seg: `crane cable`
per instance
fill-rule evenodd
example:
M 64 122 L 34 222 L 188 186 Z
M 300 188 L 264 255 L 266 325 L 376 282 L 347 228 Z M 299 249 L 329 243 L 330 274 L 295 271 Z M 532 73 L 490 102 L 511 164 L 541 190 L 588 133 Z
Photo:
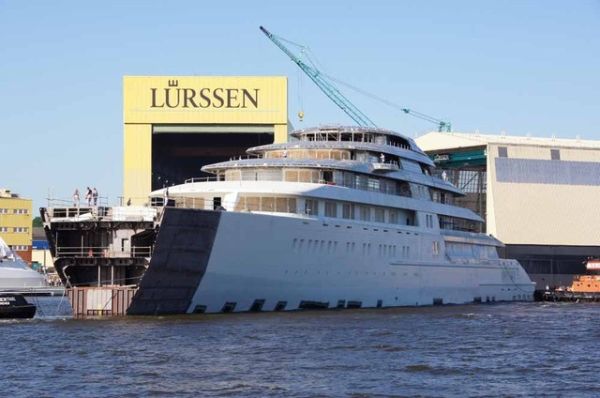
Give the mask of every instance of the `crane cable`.
M 304 117 L 303 94 L 304 90 L 303 89 L 303 71 L 299 68 L 297 68 L 297 80 L 298 100 L 298 104 L 299 110 L 297 115 L 298 115 L 299 122 L 303 122 Z M 304 53 L 304 49 L 303 48 L 301 51 L 301 57 Z

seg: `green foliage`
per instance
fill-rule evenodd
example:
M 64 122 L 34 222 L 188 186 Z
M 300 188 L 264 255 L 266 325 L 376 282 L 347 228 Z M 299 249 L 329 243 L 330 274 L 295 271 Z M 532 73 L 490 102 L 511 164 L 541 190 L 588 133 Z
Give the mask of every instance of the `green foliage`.
M 32 227 L 43 227 L 41 217 L 37 216 L 39 217 L 35 217 L 32 221 Z

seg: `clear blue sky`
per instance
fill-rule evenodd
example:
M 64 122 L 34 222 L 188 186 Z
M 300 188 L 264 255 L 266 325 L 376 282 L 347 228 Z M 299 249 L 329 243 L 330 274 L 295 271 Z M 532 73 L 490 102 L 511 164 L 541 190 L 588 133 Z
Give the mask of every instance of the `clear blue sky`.
M 185 1 L 0 1 L 0 185 L 34 199 L 34 208 L 44 204 L 49 190 L 57 197 L 69 197 L 76 186 L 96 185 L 102 194 L 117 198 L 122 188 L 122 75 L 285 75 L 289 77 L 289 116 L 295 127 L 300 126 L 295 116 L 301 95 L 305 116 L 302 126 L 352 122 L 304 77 L 299 93 L 297 67 L 257 30 L 261 24 L 280 36 L 308 45 L 327 73 L 395 103 L 452 121 L 455 130 L 521 135 L 600 138 L 600 1 L 570 1 L 227 1 L 217 2 Z M 428 131 L 433 127 L 348 90 L 344 93 L 379 125 L 413 135 Z

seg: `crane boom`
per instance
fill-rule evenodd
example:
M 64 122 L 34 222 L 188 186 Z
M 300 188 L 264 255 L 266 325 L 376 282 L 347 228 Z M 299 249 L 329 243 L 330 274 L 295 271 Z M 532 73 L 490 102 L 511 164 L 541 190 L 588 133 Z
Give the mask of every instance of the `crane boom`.
M 377 127 L 372 121 L 352 103 L 331 83 L 327 79 L 319 70 L 306 64 L 297 56 L 283 44 L 280 38 L 274 35 L 262 26 L 260 26 L 260 30 L 296 64 L 321 90 L 327 96 L 360 126 L 367 127 Z
M 439 132 L 451 132 L 451 122 L 441 120 L 426 114 L 402 107 L 373 95 L 325 74 L 320 71 L 314 66 L 308 65 L 304 62 L 288 48 L 283 44 L 283 40 L 288 41 L 275 35 L 262 26 L 260 26 L 260 30 L 296 64 L 321 90 L 326 95 L 360 126 L 367 127 L 377 127 L 372 121 L 339 91 L 332 81 L 337 82 L 368 96 L 383 102 L 390 106 L 400 110 L 406 114 L 436 124 Z
M 438 132 L 451 132 L 451 123 L 449 122 L 438 119 L 429 115 L 406 108 L 402 108 L 402 111 L 405 113 L 424 120 L 434 123 L 438 125 Z

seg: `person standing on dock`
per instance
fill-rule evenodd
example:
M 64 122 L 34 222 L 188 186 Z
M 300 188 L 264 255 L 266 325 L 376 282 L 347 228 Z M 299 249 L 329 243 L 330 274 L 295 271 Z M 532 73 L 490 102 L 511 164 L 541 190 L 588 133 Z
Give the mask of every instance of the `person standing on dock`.
M 79 207 L 80 202 L 80 198 L 79 191 L 80 190 L 76 189 L 73 195 L 73 206 L 75 207 Z
M 98 198 L 98 192 L 95 186 L 92 191 L 92 195 L 93 203 L 94 206 L 97 206 Z
M 88 185 L 86 195 L 86 199 L 88 207 L 91 206 L 92 200 L 92 191 Z

